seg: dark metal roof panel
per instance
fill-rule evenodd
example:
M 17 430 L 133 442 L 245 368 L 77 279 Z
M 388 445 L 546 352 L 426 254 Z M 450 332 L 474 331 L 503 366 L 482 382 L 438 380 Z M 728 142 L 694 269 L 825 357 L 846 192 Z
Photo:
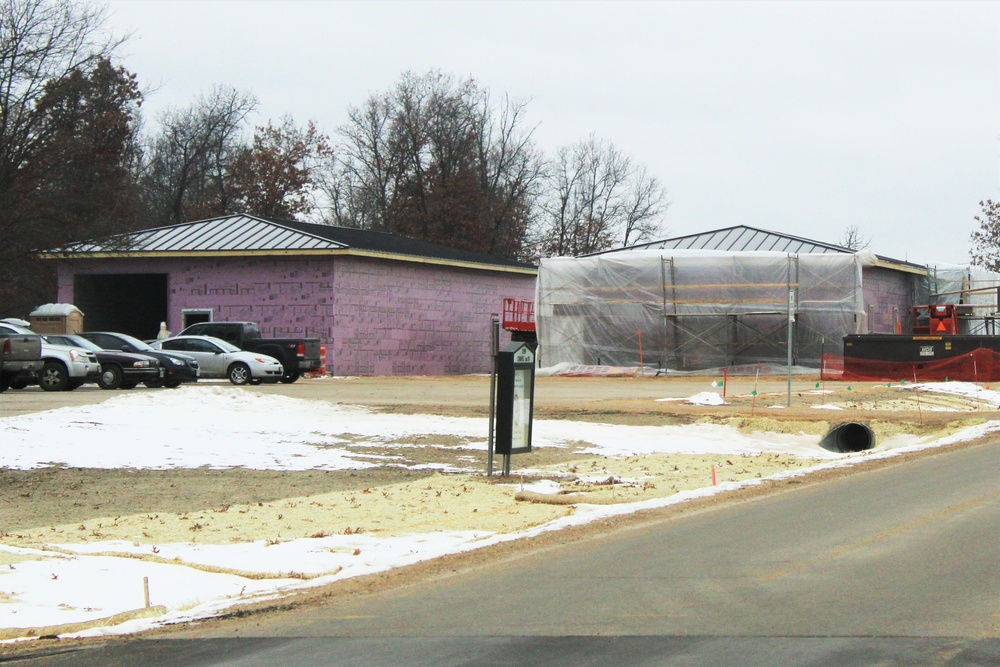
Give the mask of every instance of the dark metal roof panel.
M 748 230 L 740 233 L 738 242 L 734 242 L 731 250 L 755 251 L 760 250 L 761 245 L 766 237 L 762 236 L 757 230 Z
M 103 241 L 79 243 L 51 251 L 72 254 L 119 252 L 125 247 L 129 253 L 160 252 L 195 253 L 202 252 L 328 250 L 353 249 L 389 255 L 401 255 L 457 262 L 516 268 L 537 268 L 531 264 L 448 247 L 393 234 L 295 221 L 262 218 L 245 215 L 234 215 L 151 229 Z
M 774 235 L 768 235 L 762 241 L 760 249 L 770 251 L 780 251 L 792 252 L 788 249 L 794 246 L 799 248 L 801 244 L 795 243 L 790 239 Z
M 697 249 L 731 251 L 772 251 L 796 254 L 831 253 L 850 253 L 850 249 L 835 245 L 742 225 L 735 226 L 641 244 L 625 249 Z
M 698 238 L 694 239 L 690 246 L 691 248 L 698 249 L 712 249 L 720 246 L 724 246 L 727 242 L 727 234 L 718 232 L 705 234 Z
M 454 248 L 395 234 L 351 228 L 294 221 L 272 220 L 272 222 L 345 244 L 347 247 L 379 253 L 440 259 L 457 262 L 463 262 L 521 268 L 537 268 L 532 264 Z
M 808 254 L 855 253 L 851 249 L 841 246 L 803 238 L 792 235 L 773 232 L 742 225 L 730 227 L 693 234 L 654 241 L 623 248 L 593 253 L 595 255 L 651 249 L 700 249 L 736 252 L 741 251 L 762 250 L 795 254 Z M 879 255 L 875 255 L 878 260 L 904 268 L 925 270 L 923 265 Z
M 265 251 L 315 249 L 341 249 L 346 245 L 297 230 L 289 229 L 254 217 L 238 215 L 170 226 L 133 233 L 129 249 L 133 252 L 190 252 L 235 251 Z M 69 247 L 70 252 L 101 252 L 111 248 L 98 242 Z

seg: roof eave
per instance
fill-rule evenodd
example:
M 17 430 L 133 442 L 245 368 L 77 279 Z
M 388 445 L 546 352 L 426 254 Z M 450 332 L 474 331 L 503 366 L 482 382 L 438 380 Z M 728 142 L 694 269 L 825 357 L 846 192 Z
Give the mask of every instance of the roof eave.
M 71 253 L 65 252 L 55 252 L 39 253 L 38 258 L 59 260 L 68 259 L 138 258 L 197 258 L 262 256 L 288 257 L 295 256 L 346 256 L 372 258 L 415 263 L 528 275 L 537 275 L 537 267 L 521 267 L 409 255 L 348 248 L 333 249 L 269 250 L 226 250 L 204 251 L 107 251 Z
M 873 266 L 897 271 L 907 273 L 924 276 L 928 275 L 928 271 L 927 267 L 914 264 L 902 263 L 877 256 L 876 260 L 873 264 Z

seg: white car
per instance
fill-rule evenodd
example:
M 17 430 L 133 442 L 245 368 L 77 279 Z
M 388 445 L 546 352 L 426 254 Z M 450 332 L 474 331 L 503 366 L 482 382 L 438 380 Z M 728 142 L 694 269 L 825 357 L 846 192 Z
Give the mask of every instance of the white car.
M 199 378 L 227 378 L 235 385 L 253 384 L 278 382 L 284 373 L 281 363 L 275 358 L 257 353 L 244 351 L 225 341 L 214 337 L 189 335 L 174 337 L 150 342 L 150 346 L 158 350 L 181 353 L 194 358 L 198 361 L 200 369 Z

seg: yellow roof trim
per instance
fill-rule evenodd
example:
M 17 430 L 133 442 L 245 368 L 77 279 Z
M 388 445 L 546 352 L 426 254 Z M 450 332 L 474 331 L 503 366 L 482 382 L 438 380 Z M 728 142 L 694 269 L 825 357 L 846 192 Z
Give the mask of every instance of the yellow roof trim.
M 341 255 L 381 259 L 414 263 L 529 275 L 537 275 L 537 268 L 506 266 L 408 255 L 347 248 L 332 249 L 247 250 L 215 251 L 127 251 L 115 252 L 111 251 L 70 253 L 48 252 L 37 255 L 43 259 L 92 259 L 115 258 L 195 258 L 263 256 L 287 257 L 292 256 L 336 256 Z
M 874 262 L 873 266 L 883 268 L 924 276 L 928 275 L 928 269 L 925 267 L 903 265 L 878 259 Z

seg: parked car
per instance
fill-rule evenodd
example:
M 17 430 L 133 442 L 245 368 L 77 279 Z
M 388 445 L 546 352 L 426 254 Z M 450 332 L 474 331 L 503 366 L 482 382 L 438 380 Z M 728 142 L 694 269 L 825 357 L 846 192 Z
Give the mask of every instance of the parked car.
M 122 388 L 130 389 L 145 381 L 154 381 L 163 378 L 164 372 L 159 360 L 150 356 L 103 349 L 91 341 L 78 335 L 64 334 L 45 334 L 44 339 L 51 343 L 79 347 L 93 351 L 101 366 L 101 372 L 96 382 L 103 389 L 110 390 Z
M 176 387 L 183 383 L 196 381 L 199 376 L 199 365 L 197 360 L 188 355 L 164 351 L 155 349 L 146 343 L 130 335 L 112 332 L 85 332 L 78 335 L 106 350 L 114 350 L 151 356 L 159 361 L 164 371 L 164 377 L 143 381 L 147 387 L 156 388 L 164 386 L 170 388 Z
M 94 353 L 83 348 L 58 345 L 47 342 L 42 338 L 41 345 L 42 366 L 37 379 L 23 377 L 11 382 L 10 387 L 18 389 L 36 382 L 43 390 L 50 391 L 73 390 L 88 381 L 96 381 L 100 374 L 100 365 Z M 30 328 L 8 321 L 0 322 L 0 334 L 36 334 Z
M 259 326 L 252 322 L 238 322 L 212 321 L 193 324 L 180 332 L 179 336 L 193 335 L 214 337 L 225 341 L 243 350 L 271 356 L 279 361 L 284 368 L 283 383 L 294 383 L 302 373 L 314 372 L 322 366 L 320 338 L 262 338 Z
M 12 383 L 20 380 L 35 381 L 42 366 L 41 347 L 41 337 L 37 335 L 23 334 L 0 334 L 0 392 L 5 391 Z
M 283 367 L 277 359 L 264 354 L 247 352 L 223 340 L 208 336 L 178 336 L 155 341 L 152 348 L 172 352 L 178 352 L 197 358 L 200 368 L 200 378 L 227 378 L 235 385 L 253 384 L 278 382 L 284 375 Z

